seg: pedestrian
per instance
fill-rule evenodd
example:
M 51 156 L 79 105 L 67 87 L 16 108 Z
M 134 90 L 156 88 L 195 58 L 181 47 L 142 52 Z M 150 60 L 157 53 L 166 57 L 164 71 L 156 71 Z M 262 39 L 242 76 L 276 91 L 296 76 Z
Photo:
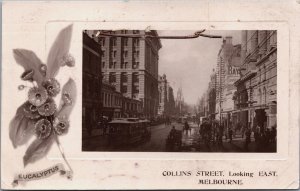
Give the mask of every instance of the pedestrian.
M 245 140 L 246 138 L 245 143 L 245 151 L 248 151 L 248 145 L 250 144 L 251 140 L 251 132 L 250 128 L 247 128 L 245 131 Z
M 277 129 L 276 131 L 276 125 L 274 125 L 273 127 L 272 125 L 271 134 L 271 142 L 274 143 L 276 142 L 276 133 Z
M 229 141 L 231 144 L 232 140 L 233 132 L 231 126 L 229 129 L 229 133 L 228 131 L 229 135 Z
M 269 128 L 267 128 L 266 131 L 266 142 L 268 145 L 271 141 L 271 133 Z
M 169 134 L 170 138 L 170 139 L 174 139 L 175 137 L 176 131 L 175 126 L 173 126 Z
M 222 125 L 216 124 L 218 129 L 218 145 L 220 146 L 224 145 L 222 143 L 222 140 L 224 128 Z
M 190 128 L 189 125 L 187 121 L 185 121 L 184 126 L 184 128 L 186 132 L 187 135 Z
M 254 131 L 254 133 L 255 143 L 258 144 L 260 135 L 259 132 L 259 127 L 257 126 Z

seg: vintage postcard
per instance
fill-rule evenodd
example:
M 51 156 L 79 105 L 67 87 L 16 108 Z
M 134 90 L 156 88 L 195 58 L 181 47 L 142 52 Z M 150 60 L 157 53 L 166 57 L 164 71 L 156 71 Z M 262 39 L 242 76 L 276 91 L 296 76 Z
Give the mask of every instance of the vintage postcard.
M 223 1 L 121 1 L 93 1 L 3 2 L 2 27 L 1 144 L 1 188 L 6 189 L 294 189 L 299 188 L 299 73 L 300 42 L 299 29 L 300 1 L 260 1 Z

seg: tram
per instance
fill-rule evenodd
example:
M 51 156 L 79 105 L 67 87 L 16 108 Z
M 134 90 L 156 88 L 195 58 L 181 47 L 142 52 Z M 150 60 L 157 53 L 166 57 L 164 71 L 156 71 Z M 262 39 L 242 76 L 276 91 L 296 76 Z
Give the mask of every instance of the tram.
M 146 120 L 141 120 L 137 118 L 119 118 L 113 120 L 108 123 L 108 140 L 110 145 L 116 146 L 125 145 L 129 145 L 140 142 L 144 142 L 150 140 L 151 136 L 150 121 Z

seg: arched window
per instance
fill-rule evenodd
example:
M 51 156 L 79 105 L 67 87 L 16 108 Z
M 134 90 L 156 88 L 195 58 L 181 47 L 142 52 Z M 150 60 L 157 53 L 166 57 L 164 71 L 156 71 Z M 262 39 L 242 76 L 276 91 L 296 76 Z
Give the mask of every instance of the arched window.
M 261 104 L 262 103 L 261 90 L 259 88 L 258 93 L 258 99 L 259 97 L 258 103 Z
M 264 86 L 263 92 L 264 100 L 264 104 L 266 104 L 267 100 L 267 96 L 266 89 Z
M 264 65 L 263 70 L 263 78 L 264 82 L 266 79 L 266 75 L 267 71 L 266 73 L 266 67 Z

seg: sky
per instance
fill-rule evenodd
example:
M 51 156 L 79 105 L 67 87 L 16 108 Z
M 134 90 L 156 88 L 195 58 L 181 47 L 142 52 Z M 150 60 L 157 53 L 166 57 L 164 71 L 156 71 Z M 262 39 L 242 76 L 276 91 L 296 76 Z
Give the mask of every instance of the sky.
M 177 39 L 178 40 L 161 39 L 162 47 L 159 52 L 159 75 L 166 74 L 168 82 L 169 82 L 173 89 L 175 98 L 176 99 L 177 90 L 181 85 L 185 102 L 192 105 L 196 104 L 198 99 L 203 95 L 207 89 L 211 74 L 213 70 L 217 65 L 217 56 L 222 44 L 222 39 L 216 39 L 201 37 L 194 39 L 183 39 L 185 40 Z M 218 31 L 205 31 L 204 34 L 211 34 L 224 36 L 232 36 L 233 45 L 241 43 L 241 31 Z M 167 35 L 192 35 L 195 31 L 176 31 L 157 31 L 160 36 Z

